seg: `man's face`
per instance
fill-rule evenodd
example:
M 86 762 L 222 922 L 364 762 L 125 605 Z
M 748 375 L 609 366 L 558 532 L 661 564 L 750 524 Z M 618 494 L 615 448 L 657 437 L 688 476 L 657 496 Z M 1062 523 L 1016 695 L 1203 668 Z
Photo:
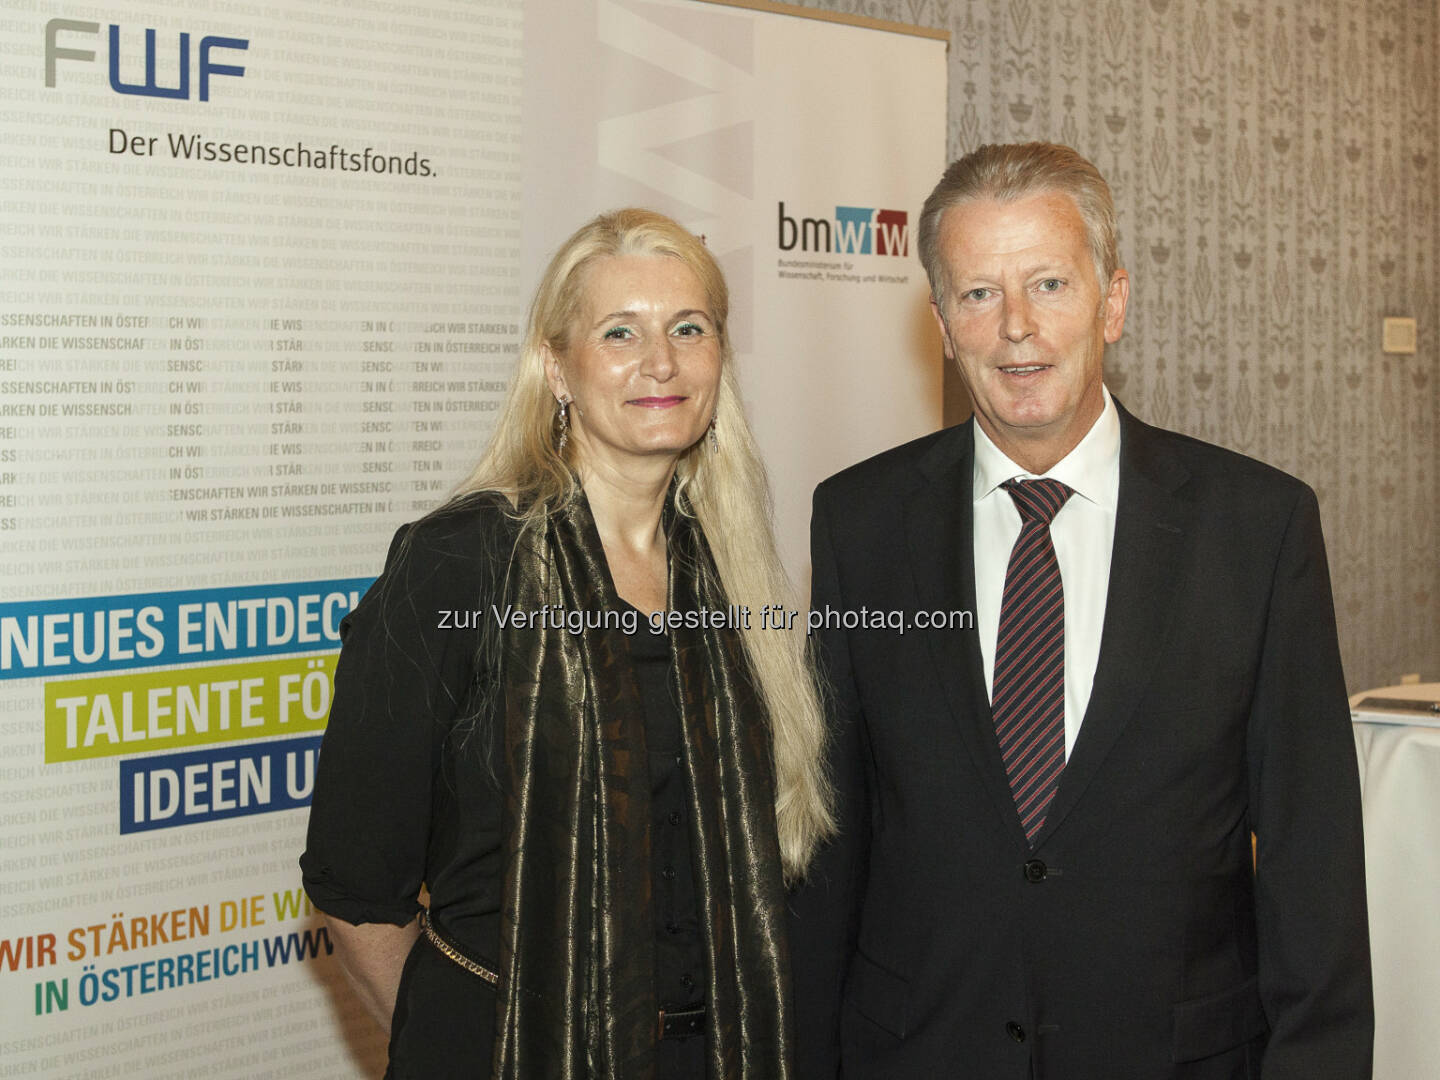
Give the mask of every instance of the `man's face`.
M 942 302 L 933 306 L 947 358 L 956 363 L 973 402 L 978 423 L 995 444 L 1014 461 L 1035 474 L 1047 471 L 1077 444 L 1103 410 L 1102 361 L 1105 344 L 1120 339 L 1128 296 L 1128 274 L 1116 270 L 1102 296 L 1082 217 L 1072 197 L 1044 191 L 1012 202 L 976 200 L 946 210 L 940 223 L 939 250 L 944 272 Z

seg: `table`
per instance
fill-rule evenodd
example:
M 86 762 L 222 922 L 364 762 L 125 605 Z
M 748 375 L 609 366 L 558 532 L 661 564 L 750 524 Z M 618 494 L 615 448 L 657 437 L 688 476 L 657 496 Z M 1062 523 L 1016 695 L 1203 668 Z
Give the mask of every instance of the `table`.
M 1440 727 L 1356 722 L 1354 728 L 1362 791 L 1370 930 L 1375 994 L 1375 1080 L 1413 1080 L 1440 1075 Z M 1367 691 L 1352 698 L 1352 705 L 1365 697 L 1440 699 L 1440 682 Z

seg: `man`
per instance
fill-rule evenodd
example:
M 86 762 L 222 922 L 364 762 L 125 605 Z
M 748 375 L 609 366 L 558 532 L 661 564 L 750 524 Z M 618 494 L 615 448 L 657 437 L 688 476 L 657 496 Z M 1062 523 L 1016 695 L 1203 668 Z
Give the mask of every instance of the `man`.
M 957 365 L 975 407 L 973 420 L 882 454 L 828 480 L 816 491 L 812 529 L 814 619 L 855 609 L 975 612 L 973 629 L 849 630 L 834 616 L 818 634 L 833 693 L 833 757 L 841 830 L 793 901 L 791 932 L 803 1080 L 861 1080 L 1199 1080 L 1368 1078 L 1373 1030 L 1358 783 L 1316 499 L 1305 484 L 1253 460 L 1134 420 L 1102 386 L 1102 354 L 1122 333 L 1130 279 L 1116 264 L 1114 211 L 1107 185 L 1092 165 L 1065 146 L 987 146 L 952 164 L 922 210 L 919 243 L 946 357 Z

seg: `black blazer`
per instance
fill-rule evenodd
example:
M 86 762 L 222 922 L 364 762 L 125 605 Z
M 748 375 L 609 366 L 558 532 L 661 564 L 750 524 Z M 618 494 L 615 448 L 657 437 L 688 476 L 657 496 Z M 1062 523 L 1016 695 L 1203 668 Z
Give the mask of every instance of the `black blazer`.
M 791 928 L 802 1078 L 859 1080 L 1159 1080 L 1368 1078 L 1373 1026 L 1358 780 L 1316 497 L 1302 482 L 1246 457 L 1141 423 L 1122 411 L 1119 503 L 1099 662 L 1084 722 L 1034 850 L 1026 844 L 996 741 L 975 630 L 826 629 L 817 634 L 832 689 L 832 763 L 839 793 L 841 831 L 792 900 Z M 882 454 L 830 478 L 816 490 L 812 528 L 813 610 L 974 610 L 971 423 L 965 423 Z M 1252 870 L 1251 831 L 1258 836 L 1258 870 Z

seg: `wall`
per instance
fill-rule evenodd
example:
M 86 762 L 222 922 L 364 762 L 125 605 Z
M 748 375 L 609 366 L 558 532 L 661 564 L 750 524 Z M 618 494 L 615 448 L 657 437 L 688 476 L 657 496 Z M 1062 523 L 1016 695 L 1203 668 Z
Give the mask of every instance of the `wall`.
M 1436 134 L 1438 9 L 1435 4 L 1315 0 L 1300 4 L 1199 0 L 801 0 L 811 6 L 950 30 L 949 154 L 955 157 L 985 142 L 1051 139 L 1072 144 L 1097 163 L 1114 188 L 1121 221 L 1121 256 L 1134 284 L 1125 338 L 1107 357 L 1107 384 L 1141 418 L 1239 450 L 1300 476 L 1318 491 L 1324 517 L 1348 685 L 1352 691 L 1395 682 L 1404 671 L 1440 680 L 1440 374 L 1437 368 L 1440 134 Z M 1418 317 L 1421 350 L 1415 357 L 1385 357 L 1378 346 L 1383 315 Z

